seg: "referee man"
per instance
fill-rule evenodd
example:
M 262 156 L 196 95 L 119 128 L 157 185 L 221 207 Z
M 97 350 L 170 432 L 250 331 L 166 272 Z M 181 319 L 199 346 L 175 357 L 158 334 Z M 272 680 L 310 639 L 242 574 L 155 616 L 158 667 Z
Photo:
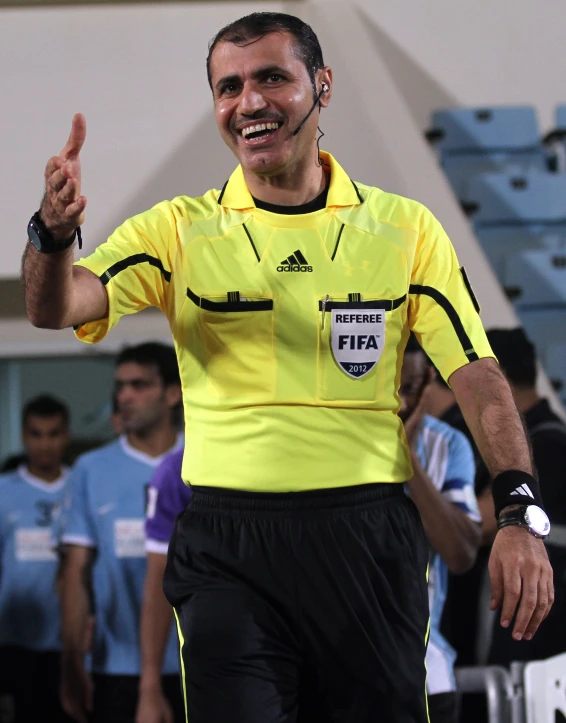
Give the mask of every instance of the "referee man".
M 222 29 L 211 43 L 207 65 L 219 132 L 240 163 L 224 187 L 197 198 L 178 197 L 126 221 L 93 254 L 73 265 L 73 243 L 84 220 L 86 200 L 81 193 L 80 152 L 87 133 L 83 115 L 74 116 L 70 137 L 61 153 L 47 161 L 45 198 L 30 222 L 23 267 L 28 317 L 37 327 L 75 327 L 78 338 L 90 344 L 101 340 L 122 316 L 155 305 L 168 317 L 178 354 L 185 406 L 186 438 L 183 478 L 192 485 L 192 498 L 172 538 L 164 586 L 178 620 L 187 718 L 192 723 L 374 723 L 423 723 L 427 720 L 424 664 L 428 619 L 426 574 L 427 548 L 419 515 L 402 484 L 411 477 L 410 456 L 400 419 L 398 389 L 404 348 L 411 330 L 451 386 L 494 480 L 495 507 L 500 527 L 491 556 L 492 608 L 501 608 L 501 624 L 513 627 L 515 639 L 531 638 L 553 603 L 551 571 L 541 538 L 549 532 L 524 432 L 510 391 L 486 340 L 472 293 L 447 236 L 431 212 L 418 203 L 351 180 L 333 156 L 317 151 L 318 113 L 330 103 L 334 80 L 312 29 L 291 15 L 256 12 Z

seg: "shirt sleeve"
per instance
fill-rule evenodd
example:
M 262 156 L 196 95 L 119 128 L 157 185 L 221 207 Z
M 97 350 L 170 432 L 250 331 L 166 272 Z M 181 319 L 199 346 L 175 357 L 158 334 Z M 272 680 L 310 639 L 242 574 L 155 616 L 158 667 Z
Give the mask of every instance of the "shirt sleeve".
M 153 208 L 126 221 L 100 246 L 89 256 L 78 261 L 76 265 L 87 268 L 99 277 L 108 294 L 109 313 L 106 318 L 85 324 L 75 329 L 76 338 L 87 343 L 95 343 L 103 339 L 111 328 L 117 324 L 121 316 L 134 313 L 150 306 L 159 307 L 167 316 L 169 303 L 168 293 L 171 280 L 171 253 L 176 235 L 175 217 L 168 209 L 168 202 L 163 202 Z
M 423 209 L 409 291 L 409 325 L 446 382 L 452 373 L 468 363 L 484 357 L 494 357 L 479 316 L 479 308 L 464 270 L 460 268 L 453 246 L 441 225 L 428 209 Z
M 78 462 L 72 473 L 67 486 L 70 494 L 67 498 L 63 512 L 61 543 L 93 548 L 97 547 L 96 529 L 93 520 L 91 507 L 89 503 L 87 484 L 88 478 L 85 470 Z
M 182 454 L 174 453 L 159 466 L 150 484 L 148 495 L 148 505 L 145 528 L 146 534 L 146 551 L 161 554 L 167 554 L 169 541 L 172 535 L 176 518 L 186 507 L 190 494 L 190 490 L 183 482 L 181 476 Z
M 464 435 L 455 430 L 449 442 L 448 461 L 445 480 L 441 492 L 444 497 L 463 511 L 475 522 L 481 522 L 481 517 L 474 489 L 475 465 L 472 447 Z

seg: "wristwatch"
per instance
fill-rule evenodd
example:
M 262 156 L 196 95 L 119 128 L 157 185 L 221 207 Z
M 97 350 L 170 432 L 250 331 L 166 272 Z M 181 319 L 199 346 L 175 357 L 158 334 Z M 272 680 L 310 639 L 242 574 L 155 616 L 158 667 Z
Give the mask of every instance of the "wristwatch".
M 33 215 L 28 224 L 27 231 L 29 240 L 34 247 L 41 253 L 54 253 L 65 250 L 72 245 L 78 236 L 80 249 L 81 245 L 81 238 L 80 227 L 77 227 L 73 233 L 68 239 L 60 240 L 54 239 L 45 225 L 38 211 Z
M 549 519 L 543 509 L 536 505 L 522 505 L 509 510 L 503 510 L 499 516 L 497 525 L 498 529 L 511 525 L 523 527 L 527 529 L 536 538 L 543 539 L 549 536 L 551 526 Z

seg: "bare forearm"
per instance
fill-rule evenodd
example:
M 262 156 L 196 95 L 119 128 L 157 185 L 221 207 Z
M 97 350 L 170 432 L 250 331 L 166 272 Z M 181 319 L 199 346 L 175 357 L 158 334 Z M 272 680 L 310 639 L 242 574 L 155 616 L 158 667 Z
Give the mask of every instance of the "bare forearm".
M 41 254 L 29 243 L 24 253 L 22 268 L 27 316 L 33 325 L 42 328 L 59 329 L 71 327 L 104 318 L 108 313 L 108 300 L 106 291 L 100 280 L 90 271 L 82 266 L 73 266 L 73 253 L 72 248 L 53 254 Z
M 461 511 L 444 498 L 438 491 L 423 469 L 417 457 L 413 454 L 413 464 L 414 474 L 408 485 L 412 499 L 418 507 L 429 544 L 440 556 L 452 573 L 462 573 L 468 570 L 474 563 L 480 540 L 480 528 Z
M 85 582 L 85 570 L 67 570 L 63 578 L 61 603 L 62 611 L 62 644 L 64 657 L 82 659 L 85 653 L 85 642 L 87 638 L 90 612 L 88 591 Z
M 60 329 L 70 325 L 67 318 L 71 303 L 73 273 L 73 253 L 72 248 L 53 254 L 39 253 L 29 242 L 24 252 L 22 268 L 25 296 L 26 310 L 28 317 L 34 326 L 45 328 L 53 328 Z
M 140 683 L 140 687 L 149 687 L 160 685 L 162 667 L 171 629 L 173 618 L 173 610 L 163 594 L 162 583 L 166 562 L 166 556 L 153 553 L 148 554 L 148 566 L 144 590 L 144 596 L 141 615 L 140 637 L 142 670 Z
M 518 412 L 509 385 L 494 359 L 482 359 L 459 369 L 450 377 L 450 382 L 463 415 L 492 478 L 507 470 L 513 469 L 532 474 L 533 470 L 529 446 L 520 416 Z

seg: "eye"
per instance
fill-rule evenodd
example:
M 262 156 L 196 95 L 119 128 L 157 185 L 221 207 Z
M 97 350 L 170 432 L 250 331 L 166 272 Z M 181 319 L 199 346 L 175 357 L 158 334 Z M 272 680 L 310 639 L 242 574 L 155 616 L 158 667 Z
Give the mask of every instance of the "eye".
M 219 95 L 224 95 L 228 94 L 228 95 L 232 94 L 236 92 L 238 88 L 235 84 L 227 84 L 223 86 L 222 86 L 220 90 Z
M 283 78 L 280 74 L 274 73 L 267 77 L 267 82 L 270 83 L 277 83 L 284 79 Z

